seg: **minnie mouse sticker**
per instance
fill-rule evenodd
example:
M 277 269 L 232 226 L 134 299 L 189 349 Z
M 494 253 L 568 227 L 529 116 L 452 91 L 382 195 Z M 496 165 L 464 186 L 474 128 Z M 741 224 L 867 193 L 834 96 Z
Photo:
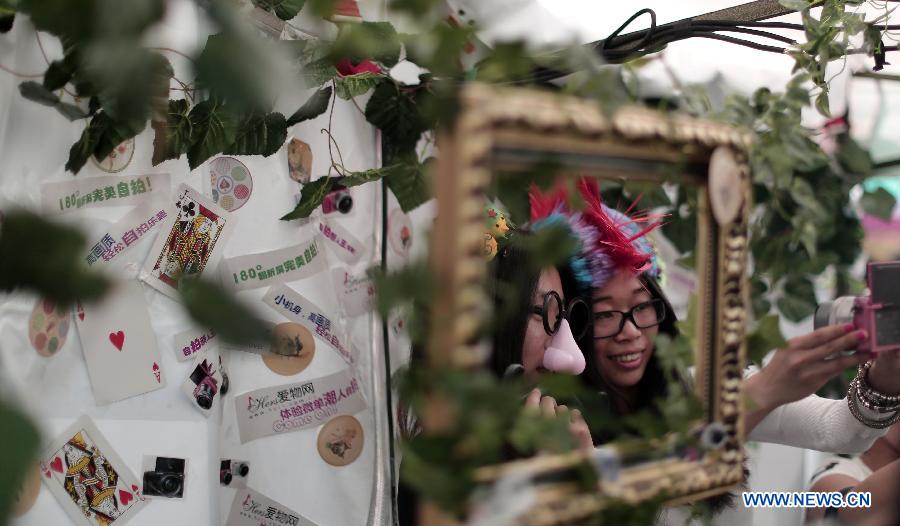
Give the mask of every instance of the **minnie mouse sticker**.
M 219 157 L 210 163 L 210 176 L 212 197 L 215 202 L 227 211 L 234 211 L 243 206 L 249 200 L 253 186 L 251 174 L 247 167 L 240 161 L 232 157 Z

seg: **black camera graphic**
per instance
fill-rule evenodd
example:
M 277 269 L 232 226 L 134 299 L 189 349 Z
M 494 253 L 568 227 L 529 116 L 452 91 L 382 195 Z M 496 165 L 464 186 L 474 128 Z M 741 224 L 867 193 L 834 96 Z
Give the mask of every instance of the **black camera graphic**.
M 184 478 L 185 460 L 177 458 L 157 457 L 154 471 L 145 471 L 143 477 L 143 493 L 147 496 L 154 496 L 172 498 L 182 498 L 184 490 Z
M 190 380 L 196 385 L 192 393 L 198 406 L 205 410 L 210 410 L 213 404 L 214 398 L 219 390 L 218 380 L 215 377 L 215 370 L 211 364 L 205 359 L 194 369 L 190 376 Z
M 353 204 L 353 199 L 348 188 L 342 185 L 335 184 L 329 193 L 325 197 L 322 203 L 322 212 L 326 215 L 336 213 L 347 214 L 352 210 Z
M 231 486 L 234 481 L 233 487 L 246 487 L 246 478 L 249 473 L 249 466 L 247 462 L 238 460 L 223 459 L 220 464 L 220 484 L 224 486 Z

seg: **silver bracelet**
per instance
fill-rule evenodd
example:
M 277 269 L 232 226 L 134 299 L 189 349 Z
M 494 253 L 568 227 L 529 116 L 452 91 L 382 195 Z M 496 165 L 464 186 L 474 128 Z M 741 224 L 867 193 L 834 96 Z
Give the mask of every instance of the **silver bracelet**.
M 859 364 L 857 376 L 854 381 L 857 383 L 856 389 L 864 405 L 870 409 L 883 412 L 891 412 L 900 409 L 900 394 L 896 395 L 887 395 L 874 390 L 869 384 L 867 379 L 872 362 L 869 361 L 864 364 Z
M 884 419 L 875 419 L 862 415 L 857 404 L 861 403 L 869 409 L 881 413 L 889 413 L 893 411 L 887 411 L 880 408 L 874 408 L 859 396 L 859 381 L 861 376 L 859 373 L 856 378 L 850 383 L 847 394 L 848 406 L 851 413 L 858 421 L 868 427 L 875 429 L 884 429 L 900 421 L 900 409 L 895 410 L 893 415 Z

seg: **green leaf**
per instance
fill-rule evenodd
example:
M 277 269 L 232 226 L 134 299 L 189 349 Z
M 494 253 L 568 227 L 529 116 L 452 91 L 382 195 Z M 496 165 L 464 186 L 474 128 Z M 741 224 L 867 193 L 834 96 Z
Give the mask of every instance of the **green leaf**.
M 401 165 L 390 166 L 362 171 L 348 173 L 348 174 L 337 179 L 336 183 L 347 187 L 351 187 L 377 181 L 391 174 L 395 170 L 399 169 Z
M 872 172 L 873 162 L 868 151 L 861 147 L 858 142 L 847 134 L 842 134 L 838 140 L 838 149 L 836 155 L 837 160 L 844 169 L 851 174 L 863 176 L 868 175 Z
M 386 139 L 396 151 L 406 151 L 414 149 L 422 133 L 427 129 L 427 125 L 420 116 L 417 104 L 410 92 L 402 89 L 393 82 L 383 82 L 376 87 L 365 108 L 365 114 L 367 121 L 382 131 Z
M 192 170 L 214 155 L 222 152 L 230 145 L 234 143 L 238 125 L 238 116 L 217 101 L 210 99 L 194 105 L 189 115 L 192 129 L 191 146 L 187 153 L 189 166 Z
M 374 60 L 388 67 L 392 67 L 398 62 L 402 46 L 399 36 L 393 26 L 387 22 L 368 22 L 363 22 L 344 25 L 331 50 L 331 56 L 334 63 L 342 59 L 348 59 L 355 64 L 366 59 Z
M 81 52 L 85 62 L 84 70 L 93 86 L 97 88 L 96 94 L 105 112 L 118 121 L 149 120 L 156 110 L 163 114 L 169 94 L 169 87 L 174 71 L 167 58 L 160 53 L 131 46 L 123 42 L 95 43 Z
M 813 283 L 807 276 L 796 276 L 792 275 L 787 278 L 784 284 L 782 296 L 777 301 L 777 306 L 782 315 L 789 320 L 796 323 L 801 321 L 813 314 L 817 306 L 817 300 Z
M 345 100 L 364 94 L 381 82 L 385 77 L 379 74 L 366 72 L 343 77 L 338 76 L 334 80 L 336 95 Z
M 779 4 L 790 9 L 797 11 L 802 11 L 810 6 L 810 2 L 807 0 L 779 0 Z
M 85 238 L 80 232 L 69 226 L 50 221 L 38 215 L 22 210 L 14 210 L 6 214 L 0 234 L 0 290 L 7 292 L 19 289 L 34 291 L 55 302 L 65 305 L 73 304 L 77 300 L 93 300 L 105 293 L 111 283 L 106 277 L 96 272 L 87 270 L 83 259 L 86 255 Z
M 253 310 L 238 302 L 235 296 L 227 292 L 218 285 L 198 279 L 183 278 L 179 283 L 179 293 L 186 309 L 198 326 L 208 327 L 225 341 L 236 344 L 258 344 L 266 341 L 269 333 L 266 324 L 255 315 Z
M 293 114 L 287 119 L 286 126 L 290 127 L 298 123 L 315 118 L 325 112 L 329 106 L 329 102 L 332 96 L 332 88 L 329 86 L 318 91 L 314 94 Z
M 9 32 L 12 28 L 14 23 L 15 17 L 15 10 L 10 8 L 4 7 L 0 7 L 0 33 L 5 33 Z M 0 516 L 4 516 L 2 514 L 2 510 L 0 510 Z
M 57 60 L 50 63 L 44 75 L 43 85 L 47 90 L 54 91 L 63 88 L 72 78 L 74 74 L 74 67 L 68 60 Z
M 385 177 L 385 183 L 395 196 L 403 212 L 409 212 L 428 201 L 432 196 L 426 173 L 431 163 L 426 162 L 421 164 L 402 163 L 395 168 Z
M 861 196 L 860 205 L 864 212 L 871 215 L 886 221 L 890 221 L 892 217 L 892 212 L 896 205 L 896 198 L 884 188 L 878 188 L 875 190 L 866 192 Z
M 287 127 L 285 117 L 280 113 L 271 113 L 267 115 L 253 113 L 246 116 L 238 129 L 235 142 L 222 153 L 230 155 L 258 155 L 269 156 L 277 152 L 287 139 Z
M 27 81 L 19 84 L 19 90 L 21 95 L 25 98 L 34 102 L 47 106 L 55 107 L 60 101 L 59 97 L 40 83 L 33 81 Z
M 320 206 L 325 196 L 332 189 L 332 178 L 325 176 L 305 184 L 301 191 L 301 198 L 295 209 L 279 219 L 283 220 L 291 220 L 309 217 L 313 210 Z
M 212 97 L 227 101 L 230 106 L 260 111 L 269 111 L 274 94 L 273 87 L 279 80 L 281 72 L 278 68 L 282 66 L 276 59 L 280 56 L 275 45 L 261 39 L 249 36 L 237 27 L 208 37 L 205 46 L 195 62 L 198 86 L 209 90 Z
M 29 470 L 34 470 L 38 455 L 41 442 L 37 429 L 24 413 L 0 400 L 0 422 L 3 422 L 3 438 L 0 450 L 0 517 L 7 518 L 11 516 L 13 507 L 16 503 L 26 476 Z
M 143 120 L 128 122 L 115 121 L 102 110 L 95 114 L 77 142 L 71 147 L 68 161 L 65 166 L 66 170 L 76 174 L 92 154 L 99 160 L 104 159 L 117 146 L 127 139 L 134 137 L 142 131 L 146 124 Z
M 779 320 L 778 316 L 774 314 L 770 314 L 759 319 L 754 330 L 747 335 L 747 355 L 748 361 L 757 364 L 762 364 L 762 360 L 764 356 L 773 350 L 782 348 L 786 345 L 786 341 L 780 329 Z
M 816 98 L 815 102 L 815 106 L 819 113 L 824 116 L 829 117 L 831 116 L 830 111 L 828 95 L 828 91 L 822 90 Z
M 169 159 L 177 159 L 190 148 L 193 130 L 189 113 L 190 109 L 188 101 L 184 99 L 168 101 L 168 108 L 165 121 L 152 121 L 151 125 L 155 131 L 153 147 L 152 165 L 155 166 Z
M 253 4 L 267 11 L 273 11 L 281 20 L 291 20 L 300 12 L 304 5 L 305 0 L 253 0 Z

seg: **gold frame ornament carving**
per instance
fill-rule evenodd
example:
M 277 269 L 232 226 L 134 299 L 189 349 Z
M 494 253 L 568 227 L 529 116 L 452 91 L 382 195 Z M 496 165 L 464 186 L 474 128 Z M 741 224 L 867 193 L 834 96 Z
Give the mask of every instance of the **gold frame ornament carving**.
M 707 421 L 721 423 L 727 435 L 723 445 L 695 461 L 672 458 L 622 469 L 615 482 L 602 481 L 598 492 L 586 494 L 571 483 L 550 483 L 539 486 L 539 503 L 521 519 L 524 524 L 563 524 L 598 512 L 609 497 L 635 503 L 665 495 L 673 503 L 689 501 L 729 491 L 743 480 L 742 372 L 745 361 L 745 333 L 749 296 L 746 269 L 751 187 L 746 151 L 750 136 L 728 125 L 679 114 L 663 114 L 643 107 L 625 107 L 608 116 L 595 101 L 544 91 L 469 83 L 461 89 L 455 126 L 439 138 L 438 176 L 436 182 L 437 214 L 430 255 L 436 285 L 426 357 L 430 367 L 473 368 L 483 365 L 490 351 L 478 336 L 488 302 L 483 286 L 487 265 L 482 255 L 484 194 L 497 167 L 515 170 L 516 159 L 528 159 L 528 153 L 567 159 L 571 168 L 580 174 L 659 183 L 674 178 L 697 186 L 699 200 L 697 270 L 700 278 L 697 311 L 702 314 L 696 328 L 696 389 L 707 410 Z M 563 455 L 543 456 L 480 469 L 475 478 L 486 484 L 512 473 L 550 474 L 592 459 L 584 452 Z M 425 434 L 429 432 L 429 411 L 427 407 L 422 422 Z

